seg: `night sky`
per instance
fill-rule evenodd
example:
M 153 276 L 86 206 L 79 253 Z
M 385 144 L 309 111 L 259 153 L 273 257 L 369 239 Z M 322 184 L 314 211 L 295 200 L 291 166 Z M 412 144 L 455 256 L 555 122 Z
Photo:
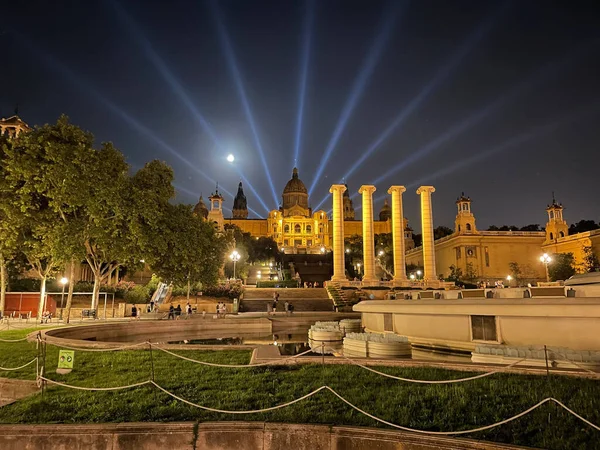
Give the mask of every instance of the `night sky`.
M 311 193 L 310 206 L 330 210 L 329 186 L 345 179 L 358 207 L 360 184 L 377 184 L 375 214 L 390 184 L 406 185 L 405 214 L 413 228 L 420 229 L 416 188 L 422 183 L 436 186 L 433 202 L 435 225 L 453 226 L 456 198 L 463 191 L 472 198 L 478 226 L 544 223 L 553 191 L 566 208 L 566 220 L 600 219 L 599 183 L 600 149 L 600 2 L 596 1 L 429 1 L 264 1 L 242 0 L 220 1 L 33 1 L 3 3 L 0 19 L 0 116 L 9 117 L 18 103 L 20 116 L 31 125 L 54 122 L 61 113 L 68 114 L 73 122 L 94 133 L 98 141 L 112 141 L 124 153 L 135 170 L 151 159 L 162 159 L 174 168 L 178 202 L 195 203 L 199 194 L 210 195 L 215 183 L 234 194 L 241 177 L 250 182 L 263 202 L 245 185 L 252 218 L 275 208 L 295 164 Z M 228 152 L 237 158 L 233 165 L 226 162 Z M 225 206 L 231 208 L 233 199 L 225 194 Z

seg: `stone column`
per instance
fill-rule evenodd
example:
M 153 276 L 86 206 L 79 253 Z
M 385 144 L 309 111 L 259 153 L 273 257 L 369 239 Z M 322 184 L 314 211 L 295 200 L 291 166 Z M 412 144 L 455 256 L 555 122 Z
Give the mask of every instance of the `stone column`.
M 433 281 L 437 280 L 436 271 L 434 241 L 433 222 L 431 202 L 431 195 L 436 189 L 432 186 L 420 186 L 416 192 L 421 198 L 421 211 L 423 260 L 424 264 L 424 281 Z
M 387 192 L 392 195 L 391 207 L 392 209 L 392 227 L 393 247 L 394 277 L 393 281 L 396 283 L 408 280 L 406 276 L 405 253 L 404 222 L 403 210 L 402 195 L 407 189 L 403 186 L 391 186 Z
M 333 194 L 333 234 L 333 266 L 334 272 L 331 281 L 336 282 L 342 282 L 346 281 L 345 270 L 344 237 L 343 204 L 343 194 L 346 189 L 345 185 L 341 184 L 334 184 L 331 187 L 329 192 Z
M 363 282 L 373 282 L 378 281 L 375 272 L 374 237 L 373 228 L 373 215 L 372 194 L 376 191 L 376 187 L 372 185 L 362 185 L 358 191 L 362 196 L 362 216 L 363 238 L 363 263 L 364 269 Z

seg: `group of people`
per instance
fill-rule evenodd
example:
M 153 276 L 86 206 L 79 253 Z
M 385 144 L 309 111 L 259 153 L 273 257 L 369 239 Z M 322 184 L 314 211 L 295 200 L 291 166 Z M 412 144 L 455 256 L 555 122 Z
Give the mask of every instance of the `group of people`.
M 267 311 L 268 315 L 271 315 L 276 313 L 280 295 L 276 290 L 273 294 L 273 299 L 272 303 L 267 303 Z M 288 315 L 292 313 L 294 309 L 293 305 L 286 300 L 284 304 L 284 310 Z
M 304 288 L 316 288 L 320 287 L 318 282 L 310 283 L 312 282 L 303 282 Z
M 226 317 L 227 311 L 227 305 L 223 302 L 218 302 L 218 304 L 216 306 L 216 314 L 217 318 L 224 317 L 222 318 Z

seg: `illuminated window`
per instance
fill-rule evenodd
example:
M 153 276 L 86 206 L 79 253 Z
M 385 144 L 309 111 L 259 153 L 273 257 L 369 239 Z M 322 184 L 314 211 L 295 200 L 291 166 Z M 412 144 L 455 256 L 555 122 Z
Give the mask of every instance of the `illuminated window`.
M 306 233 L 308 234 L 312 233 L 312 229 L 311 225 L 307 225 L 306 228 Z
M 288 224 L 287 223 L 284 227 L 284 231 L 285 233 L 289 233 L 290 232 L 290 228 Z
M 489 252 L 488 247 L 485 247 L 485 259 L 486 267 L 489 267 L 490 265 Z
M 294 227 L 294 232 L 297 234 L 301 233 L 301 226 L 300 224 L 296 224 Z

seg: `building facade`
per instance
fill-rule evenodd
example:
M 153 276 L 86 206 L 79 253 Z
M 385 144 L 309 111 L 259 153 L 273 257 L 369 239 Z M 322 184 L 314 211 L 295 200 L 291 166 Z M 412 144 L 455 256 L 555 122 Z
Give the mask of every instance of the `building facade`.
M 544 231 L 481 231 L 477 229 L 476 220 L 471 208 L 471 199 L 463 194 L 456 201 L 457 210 L 454 233 L 435 241 L 434 245 L 435 251 L 436 271 L 438 275 L 445 278 L 449 276 L 453 266 L 461 270 L 464 277 L 476 280 L 505 280 L 511 273 L 510 263 L 517 263 L 523 279 L 536 280 L 545 280 L 545 268 L 539 257 L 545 253 L 573 253 L 577 267 L 581 272 L 586 247 L 590 247 L 596 254 L 600 254 L 600 230 L 568 235 L 568 226 L 563 217 L 563 207 L 554 200 L 546 209 L 549 218 Z M 418 247 L 406 252 L 406 263 L 423 267 L 422 247 Z
M 287 183 L 282 192 L 282 204 L 279 209 L 270 211 L 267 218 L 248 219 L 248 212 L 247 201 L 241 181 L 233 205 L 231 218 L 224 218 L 222 210 L 222 197 L 218 193 L 220 200 L 215 201 L 213 196 L 209 197 L 210 204 L 205 217 L 212 221 L 221 228 L 226 224 L 234 225 L 256 237 L 270 237 L 274 239 L 282 250 L 288 254 L 312 254 L 321 253 L 331 250 L 332 244 L 332 221 L 325 210 L 313 211 L 310 206 L 308 192 L 303 182 L 299 177 L 298 170 L 294 168 L 291 179 Z M 355 219 L 355 212 L 352 200 L 347 189 L 343 198 L 344 236 L 361 235 L 363 230 L 362 221 Z M 391 233 L 391 210 L 387 200 L 379 215 L 380 220 L 374 221 L 374 234 Z M 405 240 L 407 250 L 413 248 L 412 231 L 407 225 L 408 221 L 404 218 Z M 206 206 L 201 198 L 195 209 L 204 213 Z

